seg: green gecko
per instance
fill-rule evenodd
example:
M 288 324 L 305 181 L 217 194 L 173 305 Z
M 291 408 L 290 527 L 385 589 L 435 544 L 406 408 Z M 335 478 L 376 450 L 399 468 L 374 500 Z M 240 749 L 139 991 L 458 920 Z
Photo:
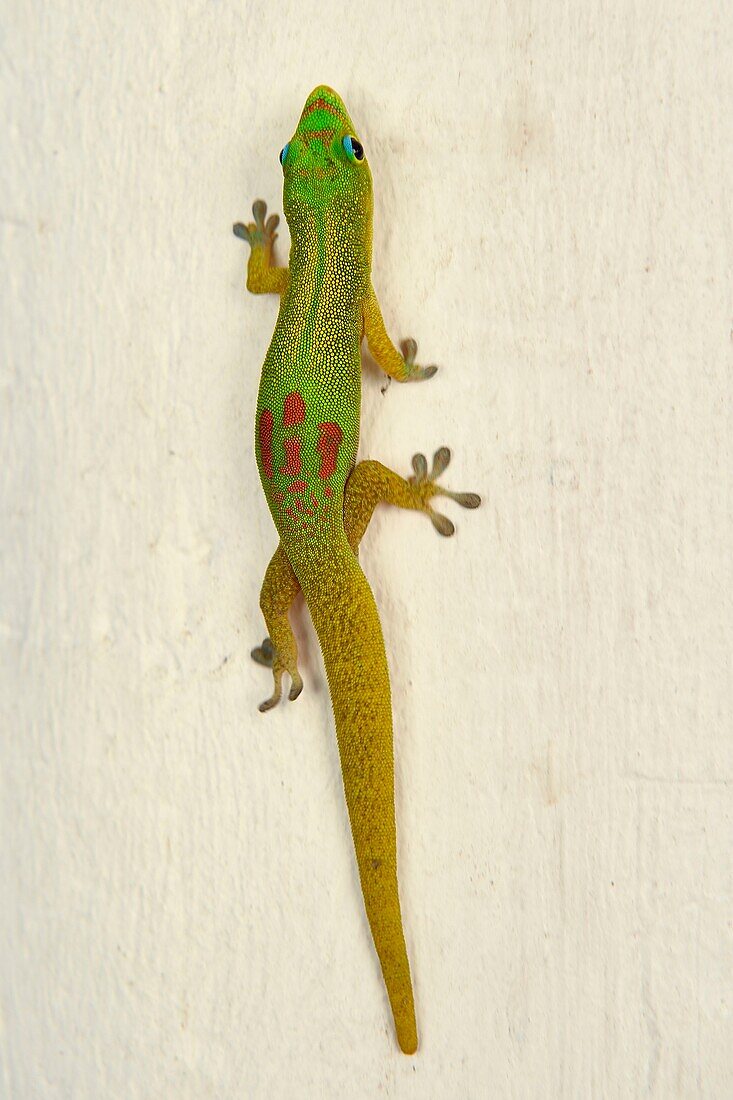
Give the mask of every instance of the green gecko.
M 262 369 L 256 416 L 256 454 L 262 487 L 281 541 L 265 573 L 259 602 L 270 634 L 251 656 L 272 669 L 275 690 L 259 709 L 268 710 L 280 700 L 283 674 L 289 674 L 291 701 L 303 690 L 288 611 L 299 591 L 303 591 L 322 650 L 333 709 L 347 805 L 367 916 L 391 1005 L 399 1046 L 407 1055 L 416 1052 L 418 1040 L 411 977 L 403 931 L 397 881 L 392 714 L 387 658 L 375 600 L 357 559 L 357 548 L 378 502 L 425 512 L 441 535 L 453 535 L 453 523 L 431 507 L 435 496 L 449 497 L 467 509 L 481 504 L 477 494 L 452 492 L 436 483 L 451 459 L 447 447 L 437 450 L 429 473 L 424 455 L 413 456 L 413 476 L 405 480 L 375 460 L 356 462 L 361 406 L 361 343 L 364 335 L 377 365 L 399 383 L 431 378 L 438 368 L 416 365 L 416 342 L 407 340 L 402 355 L 389 340 L 371 280 L 372 228 L 372 179 L 364 150 L 342 100 L 330 87 L 320 85 L 308 96 L 295 133 L 279 154 L 284 176 L 283 203 L 292 241 L 288 267 L 272 265 L 277 214 L 266 219 L 266 205 L 260 199 L 253 204 L 254 223 L 234 225 L 234 233 L 251 244 L 246 283 L 249 292 L 280 294 L 279 316 Z

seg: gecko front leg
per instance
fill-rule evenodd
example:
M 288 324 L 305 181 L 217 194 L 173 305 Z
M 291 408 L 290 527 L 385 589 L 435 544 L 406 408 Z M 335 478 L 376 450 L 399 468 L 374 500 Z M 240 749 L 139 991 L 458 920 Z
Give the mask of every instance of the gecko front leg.
M 289 276 L 288 268 L 272 266 L 272 254 L 279 217 L 276 213 L 265 220 L 267 210 L 266 203 L 262 200 L 256 200 L 252 207 L 254 222 L 246 224 L 236 223 L 233 227 L 234 234 L 249 243 L 251 248 L 247 271 L 247 289 L 253 294 L 270 293 L 283 294 L 287 288 Z
M 370 352 L 377 363 L 384 372 L 399 382 L 421 381 L 432 377 L 437 371 L 437 366 L 433 365 L 422 367 L 414 362 L 418 344 L 410 338 L 403 343 L 404 354 L 400 353 L 391 340 L 386 330 L 377 297 L 371 284 L 363 305 L 363 328 Z

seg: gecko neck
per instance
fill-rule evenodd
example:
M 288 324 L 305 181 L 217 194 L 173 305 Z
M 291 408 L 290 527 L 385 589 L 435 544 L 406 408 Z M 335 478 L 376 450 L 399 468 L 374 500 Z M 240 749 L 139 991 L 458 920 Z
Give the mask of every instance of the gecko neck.
M 346 303 L 361 300 L 369 286 L 371 251 L 371 227 L 359 222 L 337 207 L 315 207 L 288 220 L 292 240 L 289 265 L 291 281 L 295 289 L 309 290 L 320 298 L 324 295 L 334 302 Z

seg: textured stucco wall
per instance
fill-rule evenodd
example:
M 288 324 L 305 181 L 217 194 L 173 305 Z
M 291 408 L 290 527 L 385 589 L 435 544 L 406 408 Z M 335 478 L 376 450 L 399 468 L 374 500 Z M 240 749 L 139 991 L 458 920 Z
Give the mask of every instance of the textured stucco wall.
M 382 4 L 289 3 L 11 4 L 2 45 L 3 116 L 11 121 L 2 164 L 2 617 L 2 894 L 0 937 L 2 1096 L 44 1098 L 538 1097 L 733 1096 L 733 933 L 730 198 L 731 23 L 729 5 L 633 2 Z M 442 542 L 422 516 L 386 513 L 376 517 L 361 556 L 378 598 L 393 669 L 402 890 L 423 1043 L 415 1061 L 399 1056 L 361 907 L 322 667 L 306 615 L 297 620 L 307 687 L 299 702 L 259 716 L 268 676 L 247 655 L 263 634 L 256 598 L 275 536 L 258 487 L 251 432 L 258 372 L 277 304 L 243 294 L 244 247 L 230 232 L 258 195 L 280 210 L 279 152 L 311 87 L 323 80 L 341 91 L 360 129 L 376 178 L 375 281 L 394 337 L 413 335 L 442 372 L 425 386 L 386 390 L 372 367 L 365 369 L 362 452 L 407 472 L 410 454 L 446 443 L 455 450 L 449 484 L 485 495 L 480 513 L 457 513 L 458 537 Z

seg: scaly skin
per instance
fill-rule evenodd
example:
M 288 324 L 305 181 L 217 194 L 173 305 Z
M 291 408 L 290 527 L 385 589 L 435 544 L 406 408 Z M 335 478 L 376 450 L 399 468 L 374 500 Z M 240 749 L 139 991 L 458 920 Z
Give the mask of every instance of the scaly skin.
M 403 356 L 388 338 L 371 281 L 372 185 L 368 164 L 342 100 L 332 89 L 321 85 L 308 96 L 295 134 L 281 154 L 284 176 L 284 209 L 293 239 L 288 268 L 272 266 L 272 252 L 278 220 L 259 199 L 253 206 L 254 223 L 235 225 L 234 232 L 251 244 L 246 286 L 253 293 L 277 293 L 282 297 L 277 323 L 262 370 L 257 408 L 256 451 L 261 482 L 281 542 L 266 572 L 260 602 L 270 635 L 251 655 L 273 670 L 274 692 L 260 709 L 265 711 L 279 701 L 284 672 L 291 676 L 291 700 L 303 689 L 287 612 L 299 590 L 304 594 L 322 649 L 334 713 L 345 793 L 366 910 L 392 1009 L 399 1046 L 409 1055 L 418 1048 L 411 977 L 403 933 L 397 882 L 392 718 L 389 675 L 381 627 L 373 596 L 355 553 L 377 502 L 426 512 L 441 535 L 453 534 L 453 524 L 430 506 L 436 494 L 450 497 L 466 508 L 479 506 L 477 494 L 451 492 L 435 484 L 451 458 L 447 447 L 436 451 L 430 476 L 423 455 L 413 457 L 414 475 L 407 481 L 373 460 L 355 465 L 359 434 L 361 387 L 360 343 L 365 334 L 373 357 L 384 371 L 400 382 L 429 379 L 438 368 L 417 366 L 415 341 L 406 341 Z

